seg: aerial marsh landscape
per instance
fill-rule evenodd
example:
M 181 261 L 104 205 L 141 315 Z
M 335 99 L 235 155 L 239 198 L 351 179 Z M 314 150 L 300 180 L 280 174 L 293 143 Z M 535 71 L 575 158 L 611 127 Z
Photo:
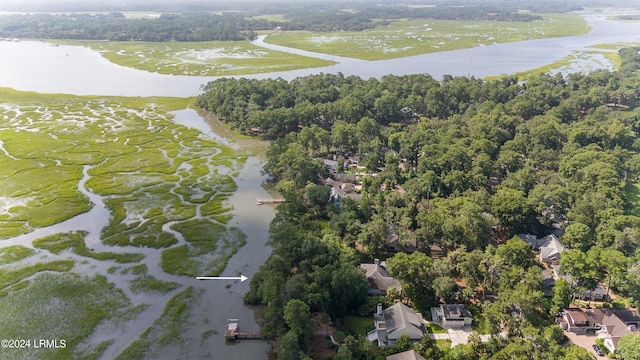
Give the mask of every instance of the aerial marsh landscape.
M 543 14 L 543 20 L 528 22 L 425 20 L 410 20 L 393 22 L 387 26 L 382 26 L 360 32 L 341 32 L 319 33 L 304 31 L 293 31 L 281 32 L 267 37 L 267 43 L 334 55 L 369 60 L 379 60 L 403 57 L 435 52 L 459 49 L 491 44 L 543 38 L 577 35 L 587 33 L 589 28 L 584 19 L 578 14 Z
M 92 335 L 98 325 L 110 324 L 119 332 L 127 321 L 139 321 L 141 315 L 151 325 L 166 301 L 185 289 L 175 275 L 194 277 L 201 274 L 220 274 L 230 257 L 246 242 L 244 234 L 237 228 L 227 226 L 231 208 L 224 202 L 237 189 L 231 174 L 243 166 L 246 156 L 215 142 L 197 130 L 173 122 L 173 111 L 189 108 L 194 99 L 153 98 L 80 97 L 67 95 L 47 95 L 0 89 L 0 175 L 3 185 L 0 189 L 0 305 L 0 332 L 10 337 L 25 338 L 34 335 L 67 340 L 67 347 L 43 352 L 21 351 L 18 358 L 97 358 L 113 340 L 107 335 Z M 147 303 L 132 300 L 142 293 L 149 300 L 158 295 L 160 304 L 153 308 Z M 68 232 L 38 233 L 61 223 L 74 230 Z M 43 324 L 53 322 L 60 325 L 43 329 Z M 20 234 L 27 240 L 13 241 Z M 162 260 L 149 263 L 148 257 Z
M 141 70 L 163 74 L 198 76 L 225 76 L 284 71 L 305 68 L 321 67 L 331 65 L 331 61 L 313 58 L 271 50 L 252 45 L 247 41 L 176 42 L 111 42 L 89 41 L 72 41 L 67 44 L 85 46 L 101 53 L 103 57 L 116 64 Z

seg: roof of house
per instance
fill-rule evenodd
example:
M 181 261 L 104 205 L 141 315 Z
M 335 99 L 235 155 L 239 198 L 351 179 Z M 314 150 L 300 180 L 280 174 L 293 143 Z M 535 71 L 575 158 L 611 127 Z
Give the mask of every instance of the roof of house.
M 542 260 L 549 259 L 555 259 L 559 258 L 560 254 L 564 249 L 564 247 L 557 237 L 553 234 L 545 236 L 544 238 L 538 240 L 540 251 L 540 257 Z
M 564 249 L 564 247 L 556 235 L 552 234 L 546 236 L 542 238 L 538 238 L 534 235 L 530 234 L 517 234 L 521 239 L 531 247 L 535 249 L 539 249 L 539 254 L 541 259 L 545 261 L 549 260 L 558 259 L 561 253 Z
M 323 158 L 323 162 L 327 167 L 332 168 L 337 168 L 337 162 L 336 160 L 324 159 Z
M 387 356 L 385 360 L 425 360 L 419 353 L 414 350 L 409 350 L 407 351 Z
M 353 193 L 348 193 L 341 189 L 335 186 L 332 186 L 330 194 L 330 198 L 334 201 L 340 201 L 340 199 L 348 197 L 354 200 L 355 201 L 360 201 L 361 197 L 361 195 L 357 193 L 351 192 Z
M 386 237 L 386 241 L 388 246 L 398 246 L 403 249 L 410 252 L 415 250 L 417 246 L 417 241 L 414 233 L 412 232 L 409 233 L 407 241 L 401 241 L 397 231 L 390 225 L 389 225 Z
M 461 304 L 441 304 L 440 306 L 442 310 L 444 318 L 448 320 L 453 319 L 469 318 L 473 318 L 472 314 Z
M 585 290 L 581 292 L 580 291 L 580 296 L 583 297 L 589 297 L 591 298 L 599 296 L 602 297 L 606 296 L 607 293 L 605 288 L 602 285 L 598 284 L 594 289 L 590 290 Z
M 340 186 L 341 189 L 347 192 L 350 192 L 355 190 L 355 186 L 353 183 L 345 182 L 346 183 L 342 183 Z
M 529 234 L 518 234 L 518 237 L 521 239 L 531 247 L 532 247 L 537 249 L 538 247 L 537 237 L 535 235 Z
M 374 263 L 367 264 L 365 263 L 359 265 L 365 271 L 365 275 L 370 284 L 371 289 L 375 289 L 379 290 L 386 291 L 391 287 L 401 290 L 401 287 L 399 281 L 392 277 L 388 272 L 385 267 L 384 262 L 380 264 Z
M 543 277 L 543 281 L 542 286 L 544 295 L 547 296 L 552 296 L 553 292 L 553 288 L 555 285 L 556 280 L 552 277 L 549 270 L 545 268 L 543 268 L 541 272 Z
M 604 311 L 601 309 L 585 309 L 584 312 L 583 312 L 589 324 L 592 325 L 603 324 L 604 315 L 605 315 Z
M 609 310 L 605 310 L 604 313 L 603 324 L 606 328 L 607 332 L 611 337 L 613 343 L 617 348 L 617 343 L 619 339 L 623 336 L 631 333 L 628 327 L 613 311 Z
M 637 311 L 633 310 L 613 310 L 613 313 L 621 320 L 627 324 L 634 323 L 640 323 L 640 315 Z
M 386 327 L 386 337 L 390 340 L 397 340 L 403 335 L 408 335 L 410 339 L 415 340 L 423 339 L 422 338 L 426 332 L 422 317 L 409 307 L 401 303 L 397 303 L 383 311 L 383 315 Z
M 570 326 L 587 326 L 589 322 L 588 321 L 586 314 L 580 309 L 565 309 L 565 313 L 569 322 Z

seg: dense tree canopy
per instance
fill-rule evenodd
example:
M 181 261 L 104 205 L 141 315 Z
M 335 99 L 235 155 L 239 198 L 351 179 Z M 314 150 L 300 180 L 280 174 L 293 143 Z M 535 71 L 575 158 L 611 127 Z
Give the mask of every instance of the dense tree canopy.
M 520 84 L 512 76 L 493 81 L 445 76 L 440 82 L 427 75 L 387 76 L 379 80 L 332 74 L 315 75 L 292 80 L 218 80 L 207 84 L 197 103 L 217 114 L 232 126 L 273 138 L 264 171 L 274 176 L 285 199 L 270 228 L 274 254 L 252 281 L 246 302 L 265 304 L 265 338 L 277 338 L 290 333 L 290 325 L 283 321 L 283 307 L 294 298 L 307 304 L 311 312 L 324 312 L 336 320 L 347 314 L 372 314 L 377 302 L 407 301 L 424 313 L 441 301 L 466 303 L 483 316 L 482 327 L 491 334 L 507 334 L 488 343 L 471 343 L 441 355 L 429 343 L 410 345 L 429 358 L 501 359 L 534 354 L 536 358 L 589 359 L 587 352 L 560 345 L 565 340 L 552 319 L 568 304 L 570 293 L 593 290 L 600 283 L 640 305 L 640 269 L 639 260 L 640 223 L 635 204 L 629 197 L 629 187 L 639 176 L 640 131 L 638 105 L 640 90 L 636 53 L 621 51 L 625 71 L 595 71 L 589 74 L 537 75 Z M 567 249 L 561 254 L 560 271 L 571 275 L 573 283 L 559 281 L 549 299 L 544 298 L 541 268 L 532 249 L 515 234 L 526 232 L 543 237 L 558 228 L 564 229 Z M 400 281 L 402 289 L 382 298 L 365 298 L 367 283 L 357 263 L 372 262 L 374 258 L 386 259 L 389 272 Z M 346 176 L 362 177 L 358 200 L 346 197 L 337 204 L 327 201 L 330 187 L 319 183 L 330 174 L 322 159 L 337 156 Z M 363 348 L 355 346 L 341 352 L 340 357 L 366 358 Z M 370 350 L 381 356 L 393 350 Z

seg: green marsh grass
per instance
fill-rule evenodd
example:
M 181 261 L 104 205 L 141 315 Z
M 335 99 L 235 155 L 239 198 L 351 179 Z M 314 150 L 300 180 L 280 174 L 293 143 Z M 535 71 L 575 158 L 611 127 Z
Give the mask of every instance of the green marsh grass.
M 199 76 L 224 76 L 270 72 L 285 71 L 297 69 L 319 67 L 331 65 L 335 62 L 271 50 L 252 45 L 247 41 L 178 42 L 143 42 L 63 41 L 68 44 L 87 47 L 99 52 L 103 57 L 116 64 L 150 72 L 165 74 Z
M 31 276 L 39 272 L 49 271 L 58 272 L 68 272 L 74 265 L 74 260 L 57 260 L 52 262 L 38 263 L 30 266 L 26 266 L 15 269 L 9 268 L 0 268 L 0 290 L 22 281 Z
M 0 298 L 0 333 L 7 338 L 33 339 L 34 337 L 46 339 L 66 339 L 67 348 L 49 349 L 36 348 L 24 349 L 14 349 L 17 358 L 42 359 L 58 359 L 85 358 L 84 354 L 104 351 L 104 345 L 84 351 L 77 350 L 76 346 L 89 337 L 98 324 L 107 320 L 118 322 L 131 309 L 129 301 L 123 292 L 107 281 L 105 277 L 100 275 L 90 278 L 71 273 L 59 274 L 44 273 L 34 277 L 32 284 L 25 288 Z
M 63 251 L 69 249 L 78 255 L 91 258 L 102 261 L 107 260 L 111 260 L 120 263 L 130 263 L 139 262 L 145 257 L 142 254 L 130 253 L 96 252 L 92 251 L 86 247 L 85 242 L 86 232 L 82 232 L 61 233 L 34 240 L 33 243 L 34 247 L 46 249 L 55 254 L 59 254 Z
M 169 273 L 188 275 L 221 273 L 232 255 L 246 243 L 246 236 L 237 229 L 223 226 L 231 217 L 230 208 L 224 203 L 238 187 L 222 166 L 237 171 L 248 157 L 202 136 L 197 131 L 173 122 L 171 111 L 187 108 L 195 99 L 163 98 L 135 98 L 36 94 L 0 88 L 0 139 L 9 156 L 0 151 L 0 208 L 7 209 L 0 216 L 0 238 L 11 237 L 59 222 L 90 210 L 94 204 L 77 188 L 86 171 L 89 177 L 84 187 L 99 196 L 110 212 L 109 222 L 100 235 L 103 244 L 117 246 L 134 246 L 164 249 L 161 255 L 163 269 Z M 26 247 L 0 247 L 0 308 L 9 312 L 0 316 L 0 333 L 13 336 L 21 333 L 2 332 L 7 327 L 16 327 L 16 321 L 29 317 L 29 305 L 38 309 L 38 323 L 26 324 L 29 335 L 68 339 L 69 348 L 33 355 L 42 358 L 99 358 L 109 343 L 89 344 L 84 342 L 101 321 L 118 322 L 134 319 L 147 304 L 132 306 L 123 292 L 101 276 L 91 278 L 73 273 L 74 260 L 44 261 L 18 268 L 19 260 L 34 256 L 34 251 Z M 143 255 L 135 253 L 97 252 L 85 246 L 85 231 L 50 235 L 32 242 L 40 253 L 64 254 L 68 252 L 99 261 L 134 263 L 141 261 Z M 161 319 L 136 343 L 167 344 L 172 339 L 165 334 L 177 335 L 188 314 L 184 309 L 195 295 L 189 290 L 170 300 Z M 148 274 L 145 264 L 116 266 L 108 266 L 107 274 L 125 277 L 132 292 L 165 294 L 178 288 L 179 284 L 163 281 Z M 175 247 L 174 230 L 187 238 L 187 244 Z M 50 332 L 38 331 L 53 321 Z M 171 231 L 163 231 L 163 225 L 174 223 Z M 88 259 L 79 263 L 93 266 L 96 261 Z M 42 320 L 51 314 L 46 311 L 56 312 L 50 319 Z M 67 320 L 63 317 L 71 311 L 75 311 Z M 5 307 L 7 301 L 16 303 Z
M 192 287 L 188 288 L 174 296 L 166 305 L 161 316 L 156 320 L 152 326 L 146 329 L 140 337 L 132 343 L 121 353 L 115 358 L 119 360 L 132 360 L 158 357 L 161 349 L 170 344 L 175 343 L 183 345 L 184 340 L 180 335 L 187 325 L 187 318 L 195 297 L 194 291 Z
M 34 251 L 33 250 L 20 245 L 16 245 L 12 246 L 8 246 L 0 249 L 0 265 L 8 264 L 28 257 L 32 255 Z
M 216 276 L 222 273 L 230 257 L 237 252 L 238 248 L 246 244 L 246 235 L 238 229 L 233 227 L 228 229 L 221 225 L 204 219 L 196 219 L 186 222 L 174 224 L 171 228 L 183 234 L 187 244 L 163 250 L 161 257 L 161 266 L 164 271 L 171 274 L 190 276 Z
M 154 277 L 150 275 L 145 274 L 137 277 L 131 281 L 130 286 L 131 291 L 135 293 L 153 293 L 166 294 L 176 289 L 180 286 L 178 283 L 159 280 Z
M 533 39 L 578 35 L 587 33 L 589 28 L 585 20 L 579 14 L 542 14 L 543 20 L 527 22 L 424 20 L 404 20 L 390 23 L 389 25 L 359 32 L 319 33 L 296 31 L 283 32 L 267 37 L 268 43 L 328 54 L 368 60 L 379 60 L 403 57 L 435 52 L 469 48 L 476 46 Z

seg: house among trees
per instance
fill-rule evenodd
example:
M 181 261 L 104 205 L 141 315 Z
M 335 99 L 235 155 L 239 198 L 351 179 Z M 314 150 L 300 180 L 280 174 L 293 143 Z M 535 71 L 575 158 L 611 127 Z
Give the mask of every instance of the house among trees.
M 332 173 L 330 177 L 320 181 L 326 185 L 331 187 L 330 197 L 330 201 L 336 205 L 340 203 L 340 200 L 347 197 L 351 198 L 355 201 L 359 201 L 361 199 L 361 195 L 355 192 L 357 186 L 352 182 L 356 182 L 356 176 L 351 174 L 336 173 Z M 325 160 L 326 162 L 331 160 Z
M 408 238 L 404 242 L 400 237 L 397 231 L 390 225 L 387 232 L 386 239 L 387 249 L 392 252 L 399 252 L 412 253 L 417 250 L 417 243 L 414 232 L 408 233 Z
M 560 254 L 565 248 L 559 240 L 556 235 L 552 234 L 546 236 L 542 238 L 538 238 L 534 235 L 528 234 L 519 234 L 518 236 L 529 245 L 532 250 L 537 251 L 541 261 L 548 264 L 558 264 L 560 259 Z
M 425 358 L 420 355 L 417 351 L 413 350 L 410 350 L 388 356 L 387 355 L 386 360 L 425 360 Z
M 442 304 L 438 307 L 431 308 L 433 321 L 439 323 L 442 327 L 449 328 L 458 328 L 471 325 L 473 321 L 473 315 L 461 304 Z
M 399 292 L 401 288 L 399 281 L 392 277 L 386 269 L 386 262 L 382 262 L 378 259 L 374 259 L 374 263 L 361 263 L 359 267 L 365 271 L 365 275 L 370 285 L 367 295 L 373 296 L 386 295 L 389 288 L 393 287 Z
M 323 162 L 324 164 L 327 168 L 330 173 L 334 173 L 337 172 L 338 168 L 338 162 L 335 160 L 327 159 L 323 159 Z
M 557 321 L 563 329 L 578 334 L 585 334 L 590 331 L 595 331 L 598 336 L 604 339 L 604 345 L 613 353 L 616 351 L 618 342 L 622 337 L 638 330 L 640 325 L 640 316 L 637 311 L 627 310 L 597 309 L 588 309 L 584 310 L 577 308 L 565 309 Z
M 423 317 L 420 313 L 416 313 L 414 310 L 402 303 L 397 303 L 382 311 L 382 304 L 378 304 L 377 311 L 374 315 L 374 323 L 375 329 L 369 332 L 367 336 L 369 341 L 376 341 L 380 347 L 385 347 L 394 346 L 403 335 L 408 335 L 410 342 L 419 342 L 426 333 Z
M 601 284 L 597 284 L 593 289 L 581 290 L 574 293 L 575 297 L 583 300 L 600 301 L 605 301 L 607 297 L 607 291 Z M 577 284 L 569 274 L 560 274 L 560 265 L 553 265 L 552 268 L 556 278 L 563 278 L 574 288 Z

